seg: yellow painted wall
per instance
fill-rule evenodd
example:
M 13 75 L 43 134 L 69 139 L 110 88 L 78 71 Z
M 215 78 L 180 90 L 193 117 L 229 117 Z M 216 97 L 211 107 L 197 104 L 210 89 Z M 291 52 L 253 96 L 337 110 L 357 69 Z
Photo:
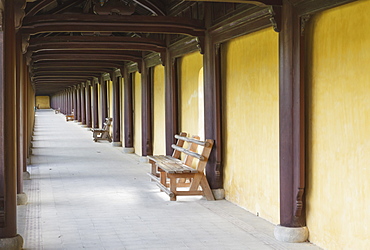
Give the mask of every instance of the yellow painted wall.
M 141 97 L 141 74 L 135 71 L 134 75 L 133 84 L 134 100 L 133 104 L 134 114 L 134 149 L 136 154 L 140 156 L 142 155 L 142 121 L 141 116 L 142 112 Z
M 204 130 L 204 123 L 199 125 L 199 94 L 198 89 L 199 83 L 199 77 L 200 71 L 202 74 L 203 60 L 203 56 L 198 52 L 194 52 L 179 59 L 179 66 L 180 72 L 179 77 L 180 87 L 180 91 L 179 93 L 181 102 L 180 105 L 180 130 L 188 133 L 192 136 L 202 134 Z
M 312 65 L 308 70 L 309 125 L 308 151 L 309 155 L 307 169 L 308 173 L 307 194 L 307 223 L 310 233 L 309 240 L 326 249 L 369 249 L 370 245 L 370 138 L 370 34 L 368 30 L 370 19 L 368 12 L 370 8 L 370 0 L 357 2 L 323 12 L 314 17 L 310 22 L 310 26 L 307 32 L 310 57 L 308 59 L 308 65 Z
M 279 139 L 278 106 L 278 33 L 269 28 L 231 40 L 222 46 L 223 80 L 223 98 L 224 114 L 223 121 L 224 143 L 224 185 L 226 199 L 274 223 L 279 223 Z
M 48 96 L 36 96 L 36 106 L 40 109 L 49 109 L 50 107 L 50 97 Z
M 153 114 L 154 112 L 153 121 L 153 155 L 166 155 L 165 144 L 165 83 L 164 70 L 164 66 L 159 65 L 154 67 L 153 86 Z

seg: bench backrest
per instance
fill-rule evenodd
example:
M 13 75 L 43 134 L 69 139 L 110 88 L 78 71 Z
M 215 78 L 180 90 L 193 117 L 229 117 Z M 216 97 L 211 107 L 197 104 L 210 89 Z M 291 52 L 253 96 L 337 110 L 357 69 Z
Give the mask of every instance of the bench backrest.
M 172 148 L 175 150 L 186 155 L 184 162 L 185 165 L 190 166 L 192 165 L 193 159 L 198 159 L 198 163 L 196 167 L 196 169 L 200 172 L 204 171 L 210 154 L 214 143 L 214 140 L 210 139 L 206 139 L 205 141 L 201 141 L 199 140 L 199 136 L 194 136 L 191 138 L 186 137 L 179 135 L 175 135 L 175 138 L 184 142 L 186 142 L 185 141 L 189 143 L 189 148 L 187 149 L 183 148 L 176 144 L 175 146 L 173 143 Z M 198 147 L 199 146 L 203 147 L 202 153 L 200 153 L 200 154 L 196 152 Z
M 112 119 L 113 118 L 106 118 L 102 129 L 106 131 L 108 130 L 111 125 Z

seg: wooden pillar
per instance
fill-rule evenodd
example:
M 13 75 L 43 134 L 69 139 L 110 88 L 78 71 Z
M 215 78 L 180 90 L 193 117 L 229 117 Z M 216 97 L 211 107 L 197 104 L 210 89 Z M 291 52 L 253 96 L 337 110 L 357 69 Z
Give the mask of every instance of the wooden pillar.
M 204 68 L 204 114 L 205 138 L 215 140 L 215 142 L 206 167 L 206 176 L 212 190 L 218 189 L 222 190 L 223 188 L 222 150 L 221 144 L 222 140 L 221 130 L 222 132 L 221 115 L 222 106 L 221 102 L 220 57 L 220 49 L 219 44 L 215 44 L 208 33 L 205 38 Z M 206 15 L 207 25 L 209 25 L 211 16 L 210 12 L 211 8 L 207 8 Z M 223 198 L 223 193 L 215 198 Z
M 25 205 L 27 201 L 27 197 L 23 191 L 23 173 L 26 166 L 25 158 L 24 156 L 25 152 L 23 151 L 24 137 L 23 129 L 24 125 L 23 115 L 24 111 L 23 107 L 24 89 L 23 78 L 24 78 L 22 74 L 24 73 L 23 68 L 23 59 L 22 48 L 21 44 L 22 40 L 21 34 L 18 32 L 16 36 L 16 110 L 17 130 L 16 128 L 17 137 L 16 135 L 17 141 L 17 205 Z
M 113 119 L 112 123 L 113 127 L 113 132 L 112 137 L 113 141 L 112 145 L 116 147 L 122 146 L 122 143 L 120 139 L 120 119 L 121 121 L 120 114 L 120 79 L 122 76 L 120 70 L 116 70 L 111 74 L 113 93 L 113 108 L 112 106 L 113 112 Z
M 86 125 L 86 107 L 85 90 L 85 85 L 86 87 L 85 83 L 81 83 L 80 86 L 80 99 L 81 105 L 80 103 L 81 109 L 81 119 L 82 125 Z
M 100 82 L 101 80 L 101 107 L 102 113 L 101 111 L 102 119 L 102 127 L 105 120 L 108 116 L 107 103 L 107 84 L 104 76 L 102 76 Z
M 78 83 L 76 91 L 77 90 L 76 96 L 77 98 L 77 119 L 80 124 L 82 122 L 81 105 L 81 88 L 80 83 L 79 85 Z
M 91 128 L 92 121 L 91 120 L 91 87 L 91 83 L 92 82 L 88 81 L 86 83 L 86 88 L 85 92 L 86 98 L 86 126 L 89 128 Z
M 133 142 L 133 97 L 132 80 L 132 76 L 128 71 L 127 67 L 123 67 L 124 87 L 124 124 L 125 138 L 124 140 L 125 152 L 134 152 Z
M 98 85 L 99 83 L 97 78 L 94 78 L 92 84 L 93 88 L 92 92 L 93 100 L 92 108 L 93 107 L 92 113 L 93 117 L 92 127 L 95 128 L 99 128 L 99 124 L 98 109 Z
M 11 241 L 18 242 L 17 246 L 21 249 L 23 240 L 17 233 L 17 216 L 16 209 L 17 203 L 16 199 L 17 191 L 17 178 L 16 155 L 17 150 L 16 131 L 17 124 L 16 119 L 16 46 L 15 19 L 14 2 L 10 0 L 5 0 L 3 3 L 2 18 L 3 16 L 2 29 L 0 32 L 0 63 L 0 124 L 0 238 L 7 239 Z M 7 249 L 4 241 L 0 241 L 0 248 Z
M 176 59 L 172 58 L 171 54 L 168 49 L 166 53 L 165 74 L 165 113 L 166 121 L 165 119 L 166 135 L 166 155 L 171 155 L 173 150 L 171 146 L 175 141 L 174 136 L 175 134 L 181 132 L 178 131 L 179 127 L 178 122 L 178 104 L 177 75 L 176 77 L 177 70 Z
M 77 92 L 78 94 L 77 86 L 73 86 L 73 103 L 74 119 L 76 121 L 78 121 L 78 117 L 77 117 L 79 112 L 78 109 L 78 101 Z
M 280 152 L 280 226 L 288 228 L 300 228 L 306 226 L 306 221 L 304 201 L 305 191 L 305 147 L 304 84 L 304 40 L 301 31 L 301 19 L 291 3 L 286 0 L 283 5 L 282 12 L 282 27 L 279 39 L 280 59 L 279 108 Z M 275 235 L 279 240 L 279 229 L 278 227 L 275 231 Z M 302 241 L 306 240 L 308 236 L 304 236 Z
M 150 70 L 144 61 L 142 64 L 141 76 L 142 92 L 142 156 L 152 155 L 153 153 L 152 137 L 151 107 L 151 88 L 152 82 Z

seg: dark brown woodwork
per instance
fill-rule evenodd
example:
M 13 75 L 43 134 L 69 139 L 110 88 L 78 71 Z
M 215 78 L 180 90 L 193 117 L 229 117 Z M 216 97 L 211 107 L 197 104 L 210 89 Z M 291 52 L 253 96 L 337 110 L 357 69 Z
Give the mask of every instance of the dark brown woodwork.
M 93 91 L 92 89 L 93 103 L 92 105 L 93 109 L 93 113 L 92 111 L 93 117 L 92 128 L 99 128 L 99 124 L 98 109 L 98 82 L 97 78 L 94 78 L 92 81 Z
M 56 8 L 51 10 L 46 14 L 58 14 L 64 11 L 66 11 L 72 7 L 73 7 L 84 2 L 86 0 L 69 0 L 64 2 Z
M 324 10 L 338 6 L 356 1 L 357 0 L 324 0 L 326 1 L 318 0 L 305 1 L 299 0 L 294 0 L 296 1 L 291 1 L 295 8 L 298 14 L 298 15 L 302 16 L 304 15 L 313 14 Z
M 282 0 L 258 0 L 254 1 L 244 0 L 191 0 L 194 1 L 202 1 L 219 2 L 224 2 L 228 3 L 229 2 L 236 3 L 251 4 L 259 6 L 264 7 L 271 5 L 280 6 L 282 5 Z
M 100 79 L 101 93 L 101 105 L 102 113 L 101 111 L 102 118 L 101 116 L 102 125 L 103 127 L 106 118 L 108 117 L 107 102 L 107 84 L 105 79 L 103 75 Z
M 165 4 L 161 1 L 157 1 L 141 0 L 134 0 L 134 2 L 146 9 L 152 13 L 159 16 L 164 16 L 165 14 L 165 12 L 164 12 L 166 8 Z
M 4 1 L 4 5 L 2 29 L 0 32 L 0 48 L 2 56 L 0 58 L 0 92 L 1 96 L 0 111 L 0 238 L 11 238 L 17 236 L 16 223 L 17 216 L 16 211 L 17 202 L 16 200 L 17 190 L 17 179 L 16 154 L 17 150 L 16 139 L 16 55 L 16 46 L 14 1 Z
M 150 70 L 146 66 L 144 62 L 143 64 L 141 74 L 142 96 L 142 114 L 141 112 L 142 120 L 142 156 L 153 155 L 152 134 L 151 110 L 151 84 L 152 86 Z
M 86 100 L 85 89 L 86 85 L 85 83 L 81 83 L 80 86 L 80 93 L 81 109 L 81 121 L 82 125 L 86 125 Z
M 112 85 L 113 97 L 113 108 L 112 106 L 113 112 L 113 123 L 112 121 L 113 128 L 112 135 L 113 143 L 115 142 L 117 143 L 121 141 L 120 138 L 120 83 L 121 73 L 116 71 L 112 73 L 111 74 Z
M 178 114 L 178 98 L 177 75 L 177 71 L 176 58 L 172 57 L 171 53 L 169 51 L 166 53 L 165 74 L 165 113 L 166 121 L 165 119 L 166 133 L 166 155 L 171 155 L 173 150 L 171 146 L 174 142 L 174 135 L 179 133 Z
M 22 148 L 23 141 L 23 118 L 22 102 L 23 94 L 23 86 L 21 76 L 23 72 L 23 56 L 21 52 L 21 38 L 20 33 L 17 33 L 16 38 L 16 96 L 16 118 L 17 130 L 16 128 L 17 152 L 17 194 L 23 193 L 23 172 L 24 166 L 22 165 L 26 163 L 23 162 L 23 146 Z
M 74 115 L 74 119 L 75 121 L 78 120 L 79 111 L 78 106 L 78 99 L 77 94 L 78 96 L 77 92 L 78 94 L 77 86 L 74 86 L 72 87 L 73 91 L 73 103 Z
M 280 151 L 280 225 L 288 227 L 300 227 L 306 225 L 306 221 L 304 209 L 305 173 L 305 145 L 304 78 L 304 38 L 301 34 L 301 19 L 296 10 L 289 1 L 284 1 L 284 5 L 282 11 L 282 28 L 279 39 L 280 55 L 280 66 L 279 109 Z
M 86 126 L 89 128 L 91 128 L 92 123 L 91 116 L 92 112 L 91 111 L 91 85 L 90 81 L 87 81 L 86 84 L 86 93 L 85 91 L 86 99 Z
M 81 98 L 81 87 L 78 83 L 76 90 L 77 104 L 77 120 L 78 122 L 82 122 L 82 115 Z
M 28 16 L 24 18 L 22 29 L 22 33 L 32 35 L 40 33 L 57 32 L 139 32 L 154 33 L 177 34 L 181 34 L 193 36 L 203 36 L 205 30 L 202 22 L 194 19 L 164 16 L 138 16 L 140 15 L 127 16 L 109 15 L 111 16 L 85 15 L 67 14 L 61 15 L 57 15 Z
M 44 8 L 48 6 L 49 5 L 54 3 L 54 0 L 41 0 L 28 4 L 27 7 L 26 12 L 26 16 L 31 16 L 35 15 Z M 28 7 L 29 6 L 31 7 Z
M 221 94 L 220 51 L 219 43 L 216 43 L 211 35 L 206 36 L 205 45 L 205 51 L 203 59 L 204 67 L 204 114 L 205 138 L 210 138 L 214 139 L 214 145 L 206 167 L 206 175 L 211 189 L 218 189 L 223 188 L 222 148 L 222 134 L 221 111 L 222 109 Z M 206 16 L 208 26 L 211 22 L 211 9 L 206 6 L 207 11 Z
M 133 97 L 132 80 L 132 76 L 128 71 L 127 67 L 123 67 L 124 88 L 124 130 L 125 134 L 124 143 L 125 148 L 133 148 L 133 139 L 134 141 L 133 132 Z
M 47 62 L 36 62 L 32 63 L 32 68 L 35 69 L 43 69 L 68 68 L 110 68 L 112 69 L 121 67 L 125 64 L 117 62 L 104 62 L 99 61 L 97 62 L 95 61 L 80 60 L 76 61 L 55 61 L 51 64 Z

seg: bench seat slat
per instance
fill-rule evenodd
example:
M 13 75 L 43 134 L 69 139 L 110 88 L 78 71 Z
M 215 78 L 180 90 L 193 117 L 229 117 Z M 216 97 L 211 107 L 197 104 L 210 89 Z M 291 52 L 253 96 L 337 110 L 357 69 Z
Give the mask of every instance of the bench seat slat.
M 198 173 L 198 170 L 192 168 L 180 162 L 158 162 L 157 165 L 159 167 L 164 171 L 168 173 Z

